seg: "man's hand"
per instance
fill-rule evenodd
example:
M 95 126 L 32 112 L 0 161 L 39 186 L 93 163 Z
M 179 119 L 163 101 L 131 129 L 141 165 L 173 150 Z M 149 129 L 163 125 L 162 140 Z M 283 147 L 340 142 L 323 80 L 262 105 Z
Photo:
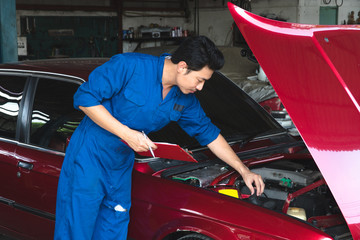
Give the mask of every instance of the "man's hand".
M 242 173 L 242 176 L 245 183 L 249 189 L 251 193 L 252 196 L 255 192 L 254 185 L 256 189 L 257 196 L 260 196 L 264 191 L 265 185 L 263 181 L 261 176 L 248 170 L 246 172 Z
M 80 106 L 79 108 L 98 125 L 108 131 L 116 135 L 128 144 L 134 151 L 139 152 L 143 152 L 148 151 L 150 146 L 154 151 L 158 147 L 149 139 L 144 136 L 141 132 L 131 129 L 114 118 L 103 105 L 95 105 L 97 106 L 87 107 Z
M 212 142 L 208 146 L 213 153 L 222 160 L 232 167 L 241 174 L 245 183 L 250 190 L 253 195 L 255 192 L 254 187 L 255 185 L 257 192 L 258 197 L 263 193 L 265 186 L 261 176 L 252 172 L 245 166 L 232 149 L 220 133 L 219 136 Z
M 138 131 L 130 129 L 128 129 L 126 134 L 124 135 L 123 139 L 128 145 L 130 147 L 136 152 L 144 152 L 149 151 L 149 147 L 150 147 L 154 150 L 157 149 L 157 146 L 148 138 L 142 133 Z

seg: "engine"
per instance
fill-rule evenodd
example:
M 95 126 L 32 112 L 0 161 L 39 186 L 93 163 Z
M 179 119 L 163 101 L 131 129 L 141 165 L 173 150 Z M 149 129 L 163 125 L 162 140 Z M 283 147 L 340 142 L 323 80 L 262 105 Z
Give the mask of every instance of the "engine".
M 339 210 L 326 184 L 322 183 L 317 184 L 322 178 L 320 171 L 314 166 L 309 167 L 305 164 L 289 161 L 281 161 L 272 163 L 252 169 L 252 171 L 261 175 L 266 185 L 264 192 L 260 197 L 250 195 L 250 191 L 243 182 L 241 176 L 233 170 L 221 164 L 217 164 L 173 175 L 171 179 L 199 187 L 210 189 L 226 195 L 232 196 L 262 207 L 281 212 L 285 209 L 287 214 L 306 221 L 316 216 L 322 216 L 339 213 Z M 288 197 L 291 204 L 284 209 L 284 205 Z M 297 197 L 290 198 L 293 194 Z

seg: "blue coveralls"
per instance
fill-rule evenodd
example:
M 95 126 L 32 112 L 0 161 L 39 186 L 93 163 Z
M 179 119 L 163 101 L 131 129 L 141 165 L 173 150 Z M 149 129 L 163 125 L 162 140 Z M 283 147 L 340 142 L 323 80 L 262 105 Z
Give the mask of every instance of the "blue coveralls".
M 131 177 L 134 160 L 134 152 L 116 136 L 101 128 L 86 116 L 75 131 L 68 147 L 60 175 L 57 198 L 56 213 L 55 239 L 91 240 L 126 239 L 131 201 Z M 173 87 L 164 100 L 162 98 L 162 78 L 165 55 L 158 57 L 135 53 L 127 53 L 113 56 L 108 62 L 97 68 L 90 74 L 89 81 L 80 86 L 74 97 L 74 108 L 81 106 L 87 107 L 101 104 L 117 119 L 129 128 L 147 133 L 161 129 L 171 121 L 177 121 L 182 128 L 191 136 L 195 136 L 201 145 L 206 145 L 215 140 L 220 131 L 206 116 L 194 94 L 183 94 L 177 86 Z

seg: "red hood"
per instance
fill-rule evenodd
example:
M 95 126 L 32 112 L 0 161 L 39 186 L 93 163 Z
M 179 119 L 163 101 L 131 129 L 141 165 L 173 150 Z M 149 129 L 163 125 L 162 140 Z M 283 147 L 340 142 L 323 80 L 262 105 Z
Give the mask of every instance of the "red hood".
M 288 112 L 309 149 L 330 188 L 347 221 L 354 239 L 360 238 L 360 143 L 360 66 L 360 26 L 322 26 L 280 22 L 267 19 L 257 16 L 229 3 L 229 9 L 236 23 L 248 44 Z

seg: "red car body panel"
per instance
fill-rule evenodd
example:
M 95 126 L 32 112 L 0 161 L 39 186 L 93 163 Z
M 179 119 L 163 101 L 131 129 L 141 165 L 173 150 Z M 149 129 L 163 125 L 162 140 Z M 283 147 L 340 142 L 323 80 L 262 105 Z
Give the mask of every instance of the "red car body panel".
M 59 175 L 63 159 L 63 156 L 17 146 L 13 152 L 7 151 L 2 153 L 13 154 L 11 159 L 6 166 L 1 166 L 2 173 L 0 178 L 3 183 L 10 183 L 8 184 L 1 184 L 1 188 L 10 188 L 8 189 L 1 189 L 2 197 L 16 201 L 16 206 L 8 205 L 8 206 L 0 204 L 0 211 L 6 218 L 0 217 L 0 221 L 4 220 L 4 222 L 0 222 L 0 226 L 8 226 L 8 229 L 4 229 L 5 233 L 9 231 L 9 234 L 19 237 L 21 239 L 29 239 L 29 237 L 36 239 L 51 239 L 54 229 L 54 219 L 57 185 Z M 42 216 L 36 216 L 31 209 L 39 210 L 49 215 L 49 219 Z M 17 166 L 20 162 L 32 164 L 33 168 L 29 170 Z M 12 229 L 18 229 L 20 224 L 21 230 L 13 233 Z M 31 233 L 27 235 L 23 236 L 18 232 Z M 11 193 L 15 195 L 4 195 L 4 193 Z M 21 207 L 27 206 L 26 212 Z M 2 141 L 1 148 L 5 145 Z M 3 169 L 7 166 L 8 170 Z
M 229 9 L 237 25 L 255 56 L 262 67 L 309 149 L 332 192 L 350 228 L 354 239 L 360 239 L 360 193 L 359 188 L 360 176 L 359 172 L 360 166 L 360 83 L 359 79 L 360 71 L 360 47 L 358 43 L 360 39 L 360 28 L 356 26 L 323 26 L 278 22 L 257 16 L 229 3 Z
M 134 171 L 132 201 L 131 220 L 129 232 L 131 237 L 135 239 L 162 239 L 169 234 L 178 231 L 193 231 L 202 233 L 216 240 L 233 239 L 237 239 L 233 236 L 238 236 L 239 239 L 283 239 L 291 235 L 293 239 L 327 239 L 321 231 L 315 232 L 312 227 L 301 224 L 295 219 L 290 219 L 284 215 L 280 215 L 269 210 L 240 201 L 238 199 L 219 194 L 210 190 L 200 189 L 196 191 L 190 186 L 164 179 L 155 178 L 150 175 Z M 139 231 L 139 226 L 141 226 L 142 231 Z

